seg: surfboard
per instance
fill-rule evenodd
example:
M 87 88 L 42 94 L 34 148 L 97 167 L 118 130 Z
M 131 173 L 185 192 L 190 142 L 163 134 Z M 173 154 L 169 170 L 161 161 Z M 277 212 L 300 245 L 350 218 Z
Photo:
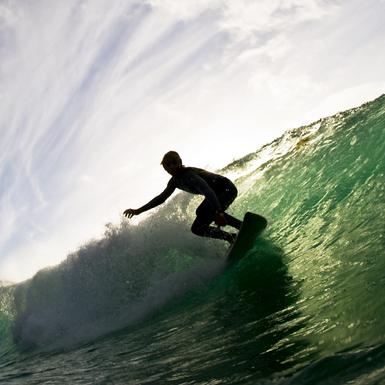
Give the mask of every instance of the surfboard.
M 237 261 L 246 255 L 253 245 L 257 236 L 260 235 L 267 225 L 267 220 L 263 216 L 250 212 L 246 212 L 243 221 L 242 225 L 234 242 L 230 247 L 226 259 L 227 263 L 231 264 Z

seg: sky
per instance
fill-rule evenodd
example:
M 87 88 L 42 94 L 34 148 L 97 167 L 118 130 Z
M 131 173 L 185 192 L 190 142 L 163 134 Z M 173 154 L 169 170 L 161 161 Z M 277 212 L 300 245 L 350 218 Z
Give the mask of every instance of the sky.
M 288 129 L 297 127 L 376 98 L 385 92 L 385 0 L 379 0 L 106 0 L 0 0 L 0 280 L 16 282 L 29 278 L 40 269 L 57 264 L 84 243 L 103 234 L 105 223 L 119 223 L 123 210 L 141 206 L 163 190 L 169 178 L 159 164 L 164 152 L 178 150 L 185 164 L 216 170 L 271 141 Z

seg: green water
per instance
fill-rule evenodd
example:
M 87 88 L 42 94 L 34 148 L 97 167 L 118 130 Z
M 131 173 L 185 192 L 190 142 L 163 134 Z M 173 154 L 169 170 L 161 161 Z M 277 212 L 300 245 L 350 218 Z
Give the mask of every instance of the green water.
M 109 227 L 104 238 L 85 246 L 57 267 L 37 274 L 33 279 L 15 288 L 0 288 L 0 383 L 13 384 L 335 384 L 385 384 L 385 209 L 385 95 L 361 107 L 288 132 L 279 139 L 221 170 L 236 180 L 240 194 L 231 212 L 239 217 L 247 210 L 258 212 L 268 218 L 270 225 L 247 256 L 231 268 L 224 268 L 225 249 L 221 243 L 199 239 L 190 234 L 186 216 L 191 220 L 196 202 L 181 194 L 141 225 L 134 228 L 124 223 Z

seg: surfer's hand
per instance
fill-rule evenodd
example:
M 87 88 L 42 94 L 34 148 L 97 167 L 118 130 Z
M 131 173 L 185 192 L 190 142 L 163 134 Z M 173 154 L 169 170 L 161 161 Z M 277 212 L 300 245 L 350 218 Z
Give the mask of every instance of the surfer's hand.
M 125 210 L 123 214 L 128 218 L 132 218 L 134 216 L 139 214 L 139 211 L 135 209 L 128 209 L 126 210 Z
M 223 212 L 217 212 L 215 218 L 215 223 L 219 226 L 223 226 L 227 225 L 227 222 L 225 216 Z

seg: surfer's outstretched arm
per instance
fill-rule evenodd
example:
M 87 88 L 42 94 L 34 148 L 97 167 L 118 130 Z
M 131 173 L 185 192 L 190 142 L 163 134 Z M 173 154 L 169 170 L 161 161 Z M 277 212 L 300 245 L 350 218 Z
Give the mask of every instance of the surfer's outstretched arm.
M 158 206 L 165 202 L 172 194 L 175 190 L 175 186 L 169 182 L 165 190 L 146 204 L 138 209 L 129 209 L 125 210 L 123 214 L 128 218 L 132 218 L 133 216 L 138 215 L 142 213 Z

